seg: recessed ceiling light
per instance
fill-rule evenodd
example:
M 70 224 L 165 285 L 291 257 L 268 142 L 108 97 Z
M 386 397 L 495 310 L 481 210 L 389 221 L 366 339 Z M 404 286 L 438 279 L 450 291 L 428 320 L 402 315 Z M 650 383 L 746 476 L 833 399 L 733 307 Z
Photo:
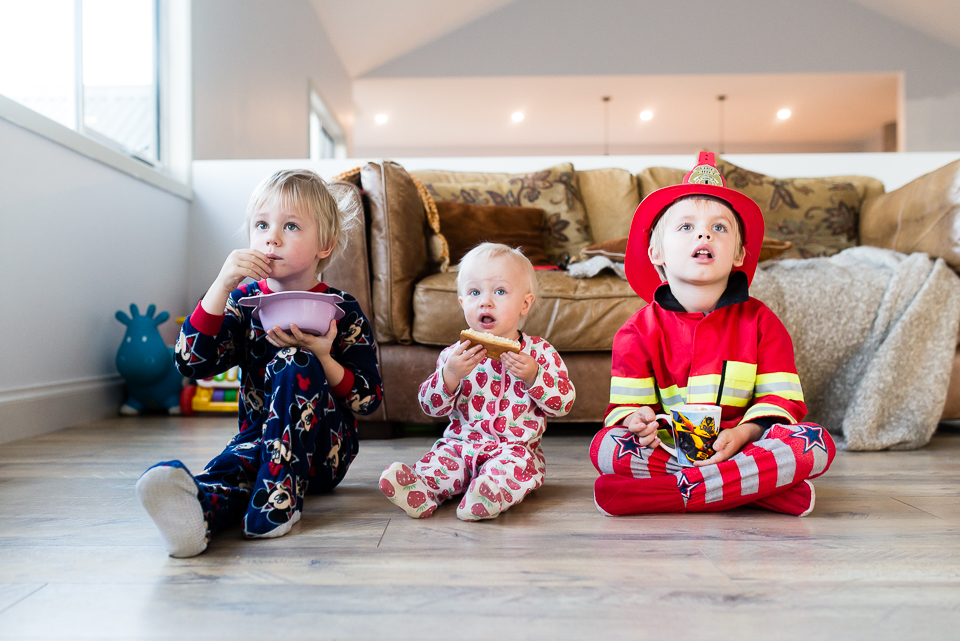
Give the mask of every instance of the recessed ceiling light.
M 648 110 L 645 110 L 640 113 L 640 119 L 646 121 L 647 121 L 651 120 L 653 116 L 652 112 Z
M 782 109 L 777 112 L 777 117 L 782 120 L 787 119 L 791 117 L 792 113 L 789 109 Z
M 388 116 L 385 114 L 379 114 L 375 116 L 375 118 L 376 123 L 383 124 L 388 121 Z
M 511 117 L 514 122 L 519 122 L 523 120 L 525 115 L 521 112 L 514 112 Z

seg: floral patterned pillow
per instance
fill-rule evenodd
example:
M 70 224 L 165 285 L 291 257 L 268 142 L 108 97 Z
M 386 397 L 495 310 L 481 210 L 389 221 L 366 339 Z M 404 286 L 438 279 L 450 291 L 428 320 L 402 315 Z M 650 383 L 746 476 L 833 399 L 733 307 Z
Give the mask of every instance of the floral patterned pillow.
M 765 236 L 780 241 L 790 242 L 794 245 L 782 254 L 782 258 L 803 258 L 832 255 L 859 243 L 859 217 L 862 204 L 866 199 L 884 193 L 883 183 L 875 179 L 862 176 L 842 176 L 822 178 L 775 178 L 741 168 L 719 158 L 716 165 L 724 177 L 728 186 L 749 196 L 760 206 L 765 222 Z M 680 169 L 650 168 L 638 175 L 644 197 L 655 189 L 681 182 L 686 172 Z
M 571 163 L 566 163 L 540 171 L 526 174 L 482 175 L 468 173 L 460 174 L 449 172 L 413 172 L 421 178 L 433 199 L 478 205 L 492 205 L 518 207 L 531 207 L 543 209 L 545 213 L 544 239 L 547 253 L 552 262 L 560 262 L 566 253 L 572 257 L 577 256 L 581 249 L 591 244 L 591 239 L 587 217 L 576 174 Z M 433 181 L 441 177 L 444 182 Z

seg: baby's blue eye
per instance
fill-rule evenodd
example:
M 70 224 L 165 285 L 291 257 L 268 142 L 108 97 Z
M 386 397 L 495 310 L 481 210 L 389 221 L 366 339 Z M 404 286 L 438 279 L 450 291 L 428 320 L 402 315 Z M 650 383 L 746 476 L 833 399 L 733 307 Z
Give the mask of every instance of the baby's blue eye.
M 479 291 L 477 290 L 472 290 L 467 294 L 470 296 L 477 296 L 479 295 Z
M 681 225 L 679 229 L 683 231 L 689 230 L 692 229 L 692 224 L 691 226 L 689 223 L 685 223 Z
M 494 292 L 498 295 L 505 295 L 506 293 L 505 289 L 501 288 L 499 288 Z
M 713 226 L 714 231 L 723 232 L 721 231 L 726 231 L 726 226 L 720 223 L 718 223 Z
M 285 229 L 289 231 L 294 231 L 300 228 L 298 226 L 296 223 L 288 223 L 285 225 Z
M 266 222 L 262 221 L 258 221 L 254 223 L 254 227 L 259 230 L 262 230 L 267 229 L 268 226 Z

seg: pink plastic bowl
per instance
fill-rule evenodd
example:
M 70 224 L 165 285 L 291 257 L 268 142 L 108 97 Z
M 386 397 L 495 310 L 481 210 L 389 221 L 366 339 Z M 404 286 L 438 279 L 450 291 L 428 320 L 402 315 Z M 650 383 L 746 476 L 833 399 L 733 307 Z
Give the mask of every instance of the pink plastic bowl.
M 293 323 L 302 331 L 315 335 L 324 335 L 328 330 L 331 320 L 340 320 L 346 313 L 336 305 L 344 301 L 340 295 L 300 291 L 288 291 L 248 297 L 239 300 L 240 305 L 254 308 L 252 314 L 254 318 L 259 320 L 264 329 L 268 331 L 275 326 L 287 331 Z

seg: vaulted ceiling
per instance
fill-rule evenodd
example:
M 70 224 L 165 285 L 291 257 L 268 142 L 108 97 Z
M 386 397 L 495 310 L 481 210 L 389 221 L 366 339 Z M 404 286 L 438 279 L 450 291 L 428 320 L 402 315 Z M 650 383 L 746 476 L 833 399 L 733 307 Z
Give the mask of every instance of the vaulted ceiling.
M 310 0 L 350 76 L 357 78 L 380 65 L 458 29 L 517 0 Z M 960 0 L 840 0 L 858 4 L 948 44 L 960 49 Z

